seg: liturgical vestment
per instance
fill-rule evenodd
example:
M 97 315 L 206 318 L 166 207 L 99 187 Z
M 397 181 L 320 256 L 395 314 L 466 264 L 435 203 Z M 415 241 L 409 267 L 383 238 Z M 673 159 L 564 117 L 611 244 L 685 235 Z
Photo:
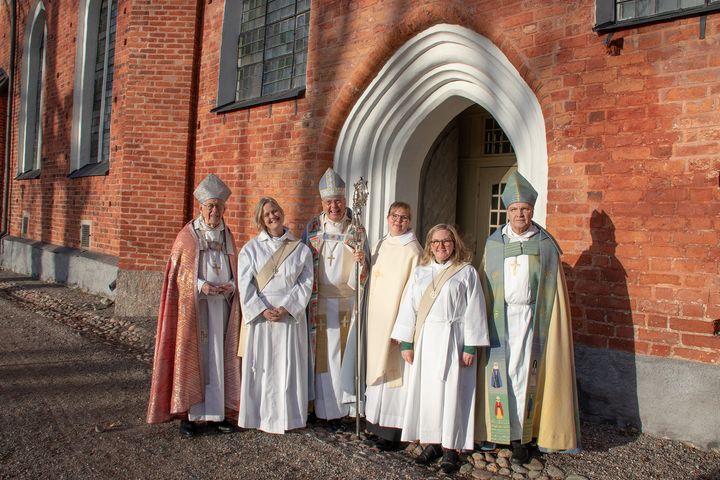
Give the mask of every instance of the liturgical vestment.
M 243 377 L 239 426 L 245 428 L 257 428 L 270 433 L 283 433 L 287 430 L 304 427 L 306 422 L 308 398 L 307 372 L 308 358 L 308 347 L 306 309 L 311 293 L 313 278 L 312 254 L 306 245 L 294 243 L 290 231 L 275 239 L 264 231 L 244 246 L 240 253 L 238 263 L 238 283 L 243 319 L 243 328 L 247 328 L 246 344 L 241 346 L 243 360 L 242 365 Z M 281 321 L 269 321 L 261 314 L 265 309 L 283 307 L 289 312 Z M 269 261 L 274 272 L 262 290 L 258 290 L 257 275 Z M 277 251 L 278 258 L 271 258 Z
M 483 363 L 478 370 L 478 389 L 476 412 L 476 440 L 507 444 L 518 439 L 526 444 L 535 438 L 541 451 L 578 451 L 580 444 L 579 422 L 571 326 L 567 289 L 560 259 L 560 250 L 552 236 L 534 222 L 524 233 L 517 234 L 507 225 L 489 237 L 485 247 L 484 269 L 488 292 L 488 311 L 491 317 L 490 327 L 491 347 L 485 354 Z
M 403 414 L 405 406 L 408 377 L 411 367 L 402 359 L 398 342 L 391 341 L 390 337 L 405 287 L 412 272 L 418 263 L 423 251 L 413 232 L 409 231 L 399 236 L 387 235 L 377 243 L 373 249 L 367 309 L 367 357 L 366 419 L 370 424 L 397 429 L 402 428 Z M 371 430 L 385 439 L 382 430 Z M 386 440 L 397 440 L 393 437 Z
M 200 293 L 204 282 L 235 283 L 236 250 L 232 235 L 222 222 L 217 228 L 209 228 L 200 217 L 184 226 L 174 243 L 165 273 L 159 312 L 151 389 L 147 419 L 148 423 L 157 423 L 187 416 L 190 421 L 223 421 L 227 416 L 235 418 L 239 409 L 240 379 L 239 361 L 236 356 L 239 324 L 239 310 L 236 294 L 209 296 Z
M 448 278 L 443 278 L 452 266 L 451 262 L 440 264 L 433 261 L 428 265 L 416 267 L 407 286 L 391 337 L 404 342 L 414 342 L 414 357 L 408 390 L 403 423 L 402 440 L 441 445 L 450 449 L 472 449 L 476 375 L 476 360 L 469 368 L 460 364 L 464 347 L 481 347 L 489 344 L 484 298 L 482 288 L 475 268 L 468 264 Z M 444 280 L 421 328 L 416 332 L 418 316 L 423 295 L 429 286 L 438 284 Z

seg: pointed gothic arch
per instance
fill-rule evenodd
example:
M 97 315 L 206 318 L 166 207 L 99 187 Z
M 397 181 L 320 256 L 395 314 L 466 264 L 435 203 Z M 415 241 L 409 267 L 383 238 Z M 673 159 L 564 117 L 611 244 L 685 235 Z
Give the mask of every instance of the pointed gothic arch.
M 385 64 L 358 100 L 343 125 L 334 155 L 334 167 L 350 186 L 360 175 L 368 179 L 371 192 L 367 209 L 367 225 L 370 238 L 377 239 L 383 233 L 385 209 L 394 200 L 405 200 L 417 211 L 419 185 L 423 159 L 434 140 L 452 118 L 473 103 L 477 103 L 491 113 L 508 136 L 517 154 L 519 171 L 529 179 L 539 192 L 534 219 L 541 224 L 545 224 L 547 205 L 547 148 L 545 126 L 539 102 L 533 92 L 504 54 L 488 38 L 459 25 L 440 24 L 427 29 L 406 42 Z

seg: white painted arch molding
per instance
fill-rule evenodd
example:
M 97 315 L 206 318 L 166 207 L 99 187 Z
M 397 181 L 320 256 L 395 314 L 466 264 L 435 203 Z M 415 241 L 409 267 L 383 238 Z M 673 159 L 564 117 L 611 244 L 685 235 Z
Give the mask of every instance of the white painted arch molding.
M 449 121 L 470 105 L 477 103 L 493 115 L 510 139 L 517 155 L 519 171 L 531 181 L 539 193 L 534 219 L 540 224 L 545 225 L 547 206 L 547 150 L 545 126 L 539 102 L 532 91 L 503 53 L 489 40 L 476 32 L 457 25 L 438 24 L 418 34 L 401 47 L 381 69 L 354 106 L 344 124 L 335 150 L 334 168 L 348 183 L 348 197 L 352 195 L 351 185 L 361 176 L 367 179 L 370 192 L 365 218 L 370 239 L 374 240 L 383 235 L 386 209 L 395 200 L 407 201 L 416 212 L 419 203 L 418 194 L 422 164 L 430 147 Z M 442 188 L 442 179 L 438 179 L 438 188 Z

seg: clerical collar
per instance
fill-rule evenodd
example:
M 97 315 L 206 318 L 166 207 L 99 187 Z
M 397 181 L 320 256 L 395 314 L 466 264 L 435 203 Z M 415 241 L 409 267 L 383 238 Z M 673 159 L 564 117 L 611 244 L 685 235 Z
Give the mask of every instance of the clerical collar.
M 453 264 L 453 261 L 449 258 L 444 262 L 438 262 L 433 256 L 432 261 L 432 266 L 435 268 L 439 269 L 443 269 L 448 267 Z
M 292 233 L 285 227 L 283 235 L 278 237 L 274 237 L 265 230 L 262 230 L 259 235 L 259 239 L 262 241 L 271 241 L 275 242 L 284 241 L 285 239 L 292 240 L 293 238 Z
M 403 246 L 404 246 L 416 240 L 415 234 L 412 230 L 408 229 L 408 231 L 403 234 L 397 236 L 393 236 L 388 232 L 387 237 L 392 239 L 398 242 Z
M 339 222 L 332 221 L 323 211 L 321 222 L 323 224 L 323 228 L 327 224 L 338 229 L 342 231 L 346 225 L 346 223 L 350 220 L 346 213 L 344 216 Z
M 511 240 L 520 241 L 525 241 L 527 240 L 539 232 L 539 229 L 532 223 L 526 231 L 520 234 L 515 233 L 512 229 L 509 223 L 503 227 L 502 234 L 506 236 Z
M 204 220 L 201 215 L 193 221 L 193 226 L 196 230 L 205 231 L 203 232 L 223 231 L 225 228 L 224 221 L 221 219 L 220 223 L 214 228 L 209 226 Z

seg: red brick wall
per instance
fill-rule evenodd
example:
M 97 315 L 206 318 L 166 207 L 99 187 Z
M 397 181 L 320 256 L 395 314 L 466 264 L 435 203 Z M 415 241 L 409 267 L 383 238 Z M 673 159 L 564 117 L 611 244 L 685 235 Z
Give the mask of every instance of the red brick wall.
M 119 115 L 112 114 L 114 120 L 122 119 L 115 132 L 117 140 L 114 173 L 121 177 L 120 219 L 118 227 L 120 268 L 124 270 L 160 270 L 164 268 L 170 247 L 184 221 L 183 209 L 188 194 L 185 180 L 188 173 L 188 137 L 191 108 L 191 85 L 195 40 L 196 4 L 195 0 L 147 0 L 121 1 L 118 12 L 118 35 L 116 57 L 117 81 L 114 86 Z
M 234 190 L 226 217 L 241 244 L 256 233 L 251 217 L 254 205 L 261 194 L 278 197 L 296 234 L 318 209 L 317 180 L 331 162 L 340 130 L 349 111 L 386 60 L 409 38 L 437 23 L 461 24 L 487 37 L 504 52 L 539 98 L 546 121 L 549 161 L 548 227 L 562 245 L 571 294 L 576 341 L 586 345 L 713 363 L 720 360 L 720 338 L 712 336 L 712 321 L 720 316 L 720 238 L 720 190 L 718 182 L 718 93 L 720 89 L 720 14 L 709 15 L 705 40 L 698 39 L 699 20 L 695 18 L 646 26 L 614 34 L 624 42 L 618 56 L 608 55 L 602 37 L 592 33 L 595 1 L 487 0 L 318 0 L 313 2 L 306 97 L 214 115 L 224 2 L 203 1 L 202 46 L 196 44 L 197 1 L 119 0 L 110 176 L 67 180 L 77 13 L 77 0 L 47 1 L 49 34 L 45 94 L 43 173 L 39 180 L 12 182 L 12 234 L 18 235 L 22 210 L 31 211 L 31 238 L 77 247 L 80 218 L 95 222 L 94 250 L 120 256 L 120 269 L 160 271 L 171 243 L 185 220 L 190 189 L 210 171 L 219 174 Z M 23 36 L 29 0 L 20 2 L 19 38 Z M 195 103 L 193 66 L 200 69 Z M 17 129 L 13 133 L 13 162 L 17 153 Z
M 602 37 L 592 32 L 595 1 L 394 1 L 365 0 L 359 1 L 315 1 L 312 9 L 307 97 L 218 115 L 210 113 L 216 95 L 223 3 L 215 2 L 206 5 L 199 105 L 196 182 L 211 170 L 228 179 L 234 191 L 227 218 L 243 242 L 256 233 L 251 221 L 252 207 L 261 194 L 278 196 L 296 233 L 319 206 L 315 185 L 322 171 L 332 163 L 332 155 L 343 121 L 367 84 L 399 46 L 424 29 L 438 23 L 459 23 L 484 35 L 500 47 L 536 93 L 546 119 L 549 160 L 548 226 L 561 243 L 571 290 L 576 341 L 583 344 L 661 356 L 713 362 L 720 360 L 720 338 L 712 336 L 712 320 L 720 316 L 718 271 L 720 214 L 716 126 L 720 120 L 717 93 L 720 88 L 719 15 L 709 16 L 706 40 L 698 39 L 698 18 L 633 29 L 615 34 L 625 42 L 619 56 L 608 55 Z
M 41 177 L 33 180 L 11 181 L 10 233 L 19 237 L 23 210 L 30 215 L 29 238 L 54 244 L 79 247 L 80 220 L 90 220 L 93 224 L 91 246 L 94 251 L 116 255 L 119 248 L 117 236 L 118 226 L 118 177 L 112 169 L 109 176 L 67 179 L 70 168 L 70 142 L 73 99 L 75 44 L 78 18 L 76 1 L 44 2 L 47 13 L 47 38 L 44 82 L 43 135 Z M 19 1 L 17 7 L 17 65 L 13 113 L 15 121 L 11 142 L 12 150 L 11 173 L 13 177 L 17 174 L 18 127 L 17 122 L 20 109 L 20 71 L 24 50 L 24 41 L 31 1 Z M 113 112 L 113 124 L 118 120 Z

